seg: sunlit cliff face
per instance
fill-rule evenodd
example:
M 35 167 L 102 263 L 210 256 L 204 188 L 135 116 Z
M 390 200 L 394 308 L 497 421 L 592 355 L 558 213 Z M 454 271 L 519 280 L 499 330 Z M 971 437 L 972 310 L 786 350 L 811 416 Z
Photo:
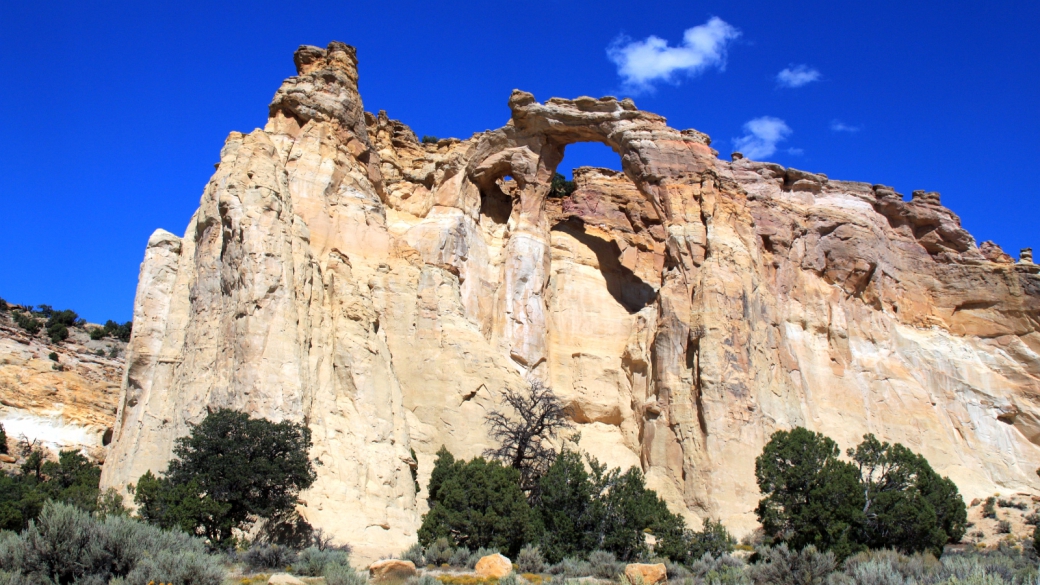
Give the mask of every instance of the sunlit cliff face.
M 614 466 L 640 466 L 652 487 L 692 522 L 713 515 L 740 534 L 755 526 L 754 460 L 773 430 L 800 425 L 824 432 L 848 448 L 868 431 L 922 453 L 969 497 L 998 489 L 1036 491 L 1040 451 L 1037 447 L 1040 287 L 1035 267 L 980 248 L 935 193 L 918 192 L 909 202 L 883 185 L 830 181 L 828 177 L 750 160 L 720 161 L 704 133 L 668 128 L 665 119 L 613 98 L 538 101 L 517 90 L 508 99 L 512 121 L 498 130 L 423 145 L 402 123 L 362 111 L 354 48 L 334 43 L 297 50 L 298 76 L 286 80 L 275 95 L 266 129 L 229 135 L 216 170 L 182 239 L 162 230 L 151 236 L 142 265 L 126 377 L 103 485 L 122 488 L 146 471 L 165 468 L 174 440 L 213 407 L 231 407 L 269 418 L 305 421 L 313 432 L 319 479 L 305 495 L 304 516 L 368 558 L 402 550 L 414 541 L 427 494 L 414 490 L 413 467 L 424 487 L 436 452 L 443 444 L 458 457 L 471 458 L 490 446 L 482 418 L 506 389 L 521 389 L 534 380 L 546 382 L 571 406 L 583 450 Z M 578 168 L 575 191 L 565 198 L 549 198 L 551 178 L 565 159 L 567 144 L 601 141 L 618 153 L 622 172 Z

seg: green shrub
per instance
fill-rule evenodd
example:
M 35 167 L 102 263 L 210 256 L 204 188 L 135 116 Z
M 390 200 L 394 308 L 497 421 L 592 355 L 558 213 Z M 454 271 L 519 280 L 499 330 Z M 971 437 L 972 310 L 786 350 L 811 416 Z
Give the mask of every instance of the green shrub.
M 105 329 L 99 327 L 95 327 L 90 329 L 89 334 L 91 340 L 99 340 L 103 339 L 106 335 Z
M 132 320 L 122 324 L 109 320 L 104 324 L 103 329 L 106 335 L 114 337 L 123 341 L 129 341 L 132 331 Z
M 775 585 L 822 585 L 827 577 L 837 568 L 837 561 L 833 552 L 819 552 L 812 544 L 797 552 L 791 551 L 784 542 L 776 547 L 760 547 L 757 552 L 759 560 L 751 566 L 751 576 L 756 583 Z
M 183 534 L 168 532 L 119 516 L 110 516 L 104 519 L 93 518 L 86 512 L 63 504 L 51 502 L 45 505 L 38 519 L 19 535 L 7 533 L 0 536 L 0 565 L 6 571 L 23 577 L 27 583 L 107 583 L 121 577 L 127 585 L 145 585 L 150 582 L 171 583 L 175 585 L 221 585 L 225 572 L 215 558 L 206 554 L 203 542 Z
M 694 578 L 693 582 L 698 583 L 744 585 L 751 585 L 751 580 L 748 567 L 742 560 L 726 555 L 716 558 L 706 554 L 700 559 L 691 563 L 689 571 Z
M 47 355 L 49 359 L 55 362 L 59 362 L 59 357 L 57 353 L 55 352 L 51 352 Z
M 1006 520 L 999 520 L 996 530 L 998 534 L 1009 534 L 1012 528 L 1010 522 Z
M 529 544 L 521 548 L 517 556 L 516 562 L 521 573 L 540 573 L 544 571 L 545 563 L 539 548 Z
M 449 561 L 449 565 L 453 567 L 464 568 L 468 566 L 469 559 L 472 553 L 468 548 L 464 546 L 455 548 Z
M 285 570 L 296 563 L 298 553 L 284 546 L 261 544 L 252 546 L 240 556 L 242 561 L 251 571 L 270 570 Z
M 424 144 L 436 144 L 439 140 L 436 136 L 428 135 L 423 135 L 421 142 Z
M 98 357 L 104 357 L 105 355 L 105 353 L 103 349 L 98 349 L 97 351 L 96 349 L 95 355 Z
M 2 424 L 0 424 L 0 454 L 8 454 L 7 437 L 6 432 Z
M 593 572 L 592 565 L 587 561 L 572 557 L 567 557 L 560 561 L 560 562 L 549 567 L 549 573 L 555 576 L 559 576 L 566 579 L 585 577 L 591 576 Z
M 300 551 L 293 566 L 293 572 L 299 575 L 316 577 L 324 574 L 327 567 L 331 565 L 339 565 L 349 567 L 349 558 L 346 552 L 338 550 L 322 550 L 313 546 Z
M 356 572 L 350 567 L 345 565 L 332 564 L 327 566 L 323 574 L 326 585 L 367 585 L 368 581 L 366 576 L 362 573 Z
M 983 517 L 985 518 L 996 519 L 996 507 L 995 509 L 996 498 L 991 496 L 986 499 L 983 508 Z
M 445 536 L 437 539 L 426 548 L 424 556 L 426 564 L 431 564 L 438 566 L 449 563 L 451 559 L 453 551 L 451 544 Z
M 112 346 L 110 349 L 108 354 L 110 358 L 114 358 L 118 357 L 120 353 L 120 349 L 116 346 Z
M 0 298 L 0 313 L 9 311 L 9 306 L 7 302 L 4 299 Z
M 601 579 L 610 580 L 614 580 L 617 576 L 623 572 L 624 568 L 623 564 L 617 562 L 616 558 L 613 553 L 601 550 L 597 550 L 590 553 L 588 559 L 588 563 L 591 569 L 591 575 Z
M 35 335 L 42 329 L 43 323 L 37 319 L 20 311 L 12 311 L 12 317 L 17 325 L 31 335 Z
M 567 180 L 565 176 L 559 173 L 554 173 L 550 183 L 550 188 L 547 196 L 557 198 L 570 196 L 576 189 L 574 181 Z
M 417 542 L 410 547 L 405 552 L 401 553 L 400 558 L 403 560 L 411 561 L 416 567 L 423 567 L 427 564 L 425 559 L 424 548 L 421 544 Z

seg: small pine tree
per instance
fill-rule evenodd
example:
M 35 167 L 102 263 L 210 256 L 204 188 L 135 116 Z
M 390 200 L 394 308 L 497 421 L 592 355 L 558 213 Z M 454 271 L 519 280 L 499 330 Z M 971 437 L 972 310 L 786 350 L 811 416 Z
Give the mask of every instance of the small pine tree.
M 0 424 L 0 454 L 8 454 L 7 437 L 4 427 Z

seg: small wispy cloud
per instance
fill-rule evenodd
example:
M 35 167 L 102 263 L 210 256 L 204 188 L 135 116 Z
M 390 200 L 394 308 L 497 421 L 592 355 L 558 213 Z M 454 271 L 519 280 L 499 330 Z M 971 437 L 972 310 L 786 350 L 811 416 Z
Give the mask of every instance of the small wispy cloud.
M 804 154 L 804 150 L 800 148 L 789 148 L 785 150 L 789 155 L 796 156 L 800 156 Z
M 862 128 L 862 126 L 856 126 L 843 123 L 839 120 L 836 119 L 831 121 L 830 129 L 835 132 L 841 132 L 854 133 L 859 132 Z
M 821 78 L 820 72 L 816 69 L 804 64 L 792 65 L 784 69 L 777 74 L 776 79 L 777 83 L 782 87 L 795 88 L 817 81 Z
M 666 40 L 652 35 L 641 41 L 635 41 L 622 35 L 615 39 L 607 49 L 608 58 L 614 62 L 627 90 L 637 92 L 652 90 L 654 83 L 660 81 L 675 83 L 677 74 L 695 76 L 712 67 L 725 70 L 728 45 L 741 34 L 739 30 L 717 17 L 713 17 L 704 24 L 687 29 L 684 33 L 682 45 L 673 47 Z
M 792 131 L 783 120 L 768 116 L 763 116 L 749 121 L 743 125 L 745 135 L 734 140 L 735 149 L 742 153 L 748 158 L 755 160 L 759 160 L 772 155 L 776 152 L 778 143 L 786 139 Z

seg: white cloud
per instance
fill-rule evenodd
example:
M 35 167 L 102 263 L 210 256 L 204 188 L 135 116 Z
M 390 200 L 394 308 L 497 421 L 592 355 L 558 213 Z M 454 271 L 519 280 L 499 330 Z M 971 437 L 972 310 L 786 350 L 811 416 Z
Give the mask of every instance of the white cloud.
M 854 133 L 859 132 L 862 128 L 861 126 L 857 126 L 849 125 L 844 123 L 839 120 L 832 120 L 830 125 L 830 129 L 835 132 L 843 132 Z
M 657 81 L 674 82 L 676 72 L 694 76 L 713 66 L 724 71 L 728 44 L 741 35 L 740 31 L 717 17 L 713 17 L 707 23 L 687 29 L 684 33 L 682 46 L 670 47 L 667 41 L 656 36 L 651 36 L 642 41 L 635 41 L 620 35 L 607 49 L 608 58 L 615 63 L 627 89 L 633 91 L 653 90 L 652 84 Z
M 800 87 L 820 79 L 821 75 L 818 70 L 807 65 L 793 65 L 784 69 L 777 74 L 776 78 L 778 85 L 783 87 L 794 88 Z
M 789 148 L 785 151 L 790 155 L 797 156 L 802 156 L 800 155 L 804 154 L 804 150 L 800 148 Z
M 858 132 L 863 129 L 861 126 L 853 126 L 840 121 L 841 120 L 831 120 L 831 130 L 838 132 L 846 132 L 853 133 Z
M 735 149 L 750 159 L 759 160 L 772 155 L 776 152 L 778 143 L 786 139 L 793 132 L 783 120 L 768 116 L 764 116 L 749 121 L 743 125 L 745 135 L 734 140 Z

